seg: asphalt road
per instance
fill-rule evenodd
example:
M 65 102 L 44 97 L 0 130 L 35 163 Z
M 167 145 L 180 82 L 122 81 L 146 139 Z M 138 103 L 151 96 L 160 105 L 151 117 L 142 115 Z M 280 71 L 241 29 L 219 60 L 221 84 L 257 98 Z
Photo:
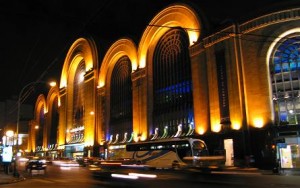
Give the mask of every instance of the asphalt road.
M 21 182 L 4 185 L 1 187 L 26 188 L 37 188 L 41 187 L 54 188 L 64 187 L 81 188 L 108 187 L 142 187 L 144 188 L 157 187 L 169 188 L 167 187 L 178 188 L 188 187 L 191 188 L 197 187 L 206 188 L 210 188 L 247 187 L 263 188 L 278 187 L 290 188 L 295 187 L 300 187 L 300 180 L 299 176 L 291 176 L 267 174 L 256 173 L 230 172 L 219 172 L 205 173 L 195 170 L 184 171 L 176 170 L 178 171 L 164 170 L 137 170 L 127 169 L 108 171 L 92 171 L 86 167 L 65 167 L 51 166 L 51 165 L 47 167 L 46 172 L 41 171 L 40 173 L 34 172 L 33 174 L 29 174 L 23 171 L 22 173 L 26 178 L 26 180 Z M 136 173 L 148 174 L 148 177 L 139 177 L 135 179 L 125 179 L 118 176 L 124 175 L 128 178 L 133 178 L 128 174 L 133 172 Z M 111 177 L 113 173 L 115 177 Z

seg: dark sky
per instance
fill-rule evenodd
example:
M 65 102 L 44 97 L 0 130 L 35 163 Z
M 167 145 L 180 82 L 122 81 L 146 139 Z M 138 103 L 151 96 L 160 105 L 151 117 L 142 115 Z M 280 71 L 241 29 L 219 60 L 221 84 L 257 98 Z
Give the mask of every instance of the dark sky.
M 97 44 L 101 44 L 103 40 L 109 45 L 121 37 L 129 36 L 138 41 L 140 36 L 152 18 L 163 8 L 169 4 L 183 1 L 161 0 L 9 0 L 5 1 L 0 1 L 0 22 L 1 26 L 0 33 L 1 41 L 0 50 L 1 58 L 0 63 L 1 85 L 3 89 L 1 89 L 0 102 L 10 98 L 14 95 L 18 95 L 23 86 L 33 81 L 40 80 L 47 81 L 52 78 L 59 79 L 65 56 L 70 46 L 77 38 L 86 34 L 97 35 Z M 253 15 L 253 9 L 257 9 L 258 13 L 262 9 L 268 9 L 265 4 L 271 2 L 281 2 L 281 0 L 269 0 L 251 1 L 249 5 L 243 1 L 235 5 L 236 1 L 198 0 L 188 0 L 186 1 L 200 5 L 201 10 L 216 27 L 226 19 L 233 19 L 242 18 L 246 12 Z M 100 62 L 104 55 L 100 53 Z M 238 6 L 238 9 L 234 9 L 233 6 Z

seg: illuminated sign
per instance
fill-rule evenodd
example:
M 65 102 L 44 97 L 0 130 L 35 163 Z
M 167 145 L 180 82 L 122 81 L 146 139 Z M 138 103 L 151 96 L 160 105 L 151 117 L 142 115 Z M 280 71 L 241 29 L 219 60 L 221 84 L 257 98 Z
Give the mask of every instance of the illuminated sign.
M 74 128 L 70 130 L 70 132 L 74 132 L 83 131 L 84 130 L 84 126 L 81 126 Z
M 12 148 L 11 146 L 7 146 L 9 147 L 4 147 L 3 150 L 3 162 L 11 162 L 12 160 L 13 153 Z

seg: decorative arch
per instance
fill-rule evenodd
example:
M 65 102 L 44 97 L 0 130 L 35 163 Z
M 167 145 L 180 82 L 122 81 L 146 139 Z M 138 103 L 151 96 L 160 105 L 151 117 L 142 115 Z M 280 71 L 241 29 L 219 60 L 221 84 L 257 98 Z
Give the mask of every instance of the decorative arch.
M 36 147 L 43 147 L 39 149 L 37 150 L 43 150 L 42 148 L 45 147 L 46 142 L 45 138 L 46 139 L 46 125 L 45 121 L 44 124 L 41 127 L 41 114 L 43 114 L 44 118 L 44 120 L 46 120 L 46 115 L 48 111 L 46 100 L 44 95 L 42 94 L 40 94 L 37 99 L 35 107 L 34 120 L 36 121 L 34 121 L 39 127 L 36 131 L 33 129 L 37 129 L 34 127 L 32 127 L 35 135 L 35 141 L 34 139 L 35 144 L 32 144 Z M 36 142 L 41 142 L 40 145 Z
M 154 58 L 154 54 L 156 47 L 163 36 L 168 32 L 174 29 L 182 31 L 186 34 L 187 40 L 187 47 L 189 47 L 199 40 L 202 28 L 199 17 L 194 9 L 189 6 L 185 4 L 173 4 L 159 12 L 151 21 L 148 26 L 145 30 L 140 41 L 138 48 L 138 67 L 140 71 L 136 71 L 135 74 L 137 82 L 138 83 L 136 89 L 139 96 L 138 100 L 140 104 L 148 104 L 146 105 L 140 106 L 139 113 L 136 115 L 139 117 L 137 122 L 134 125 L 134 131 L 138 130 L 138 132 L 135 139 L 139 140 L 143 140 L 149 136 L 145 134 L 148 132 L 152 135 L 154 130 L 153 123 L 154 125 L 153 118 L 148 115 L 153 113 L 154 104 L 148 101 L 153 101 L 153 70 L 152 65 Z M 142 81 L 145 79 L 145 82 Z
M 47 98 L 47 102 L 48 110 L 50 110 L 52 105 L 53 105 L 53 101 L 57 96 L 58 100 L 58 106 L 60 106 L 59 90 L 58 86 L 53 86 L 55 87 L 51 87 L 50 91 L 48 93 Z
M 269 103 L 274 105 L 270 108 L 272 109 L 272 120 L 275 120 L 276 125 L 297 124 L 300 122 L 299 115 L 299 106 L 300 102 L 299 98 L 300 94 L 299 85 L 299 71 L 300 67 L 299 58 L 299 48 L 300 28 L 298 27 L 284 32 L 276 38 L 269 48 L 267 54 L 266 60 L 268 69 L 269 88 L 269 92 L 273 95 L 268 99 L 272 101 Z M 276 87 L 272 87 L 272 83 L 276 85 Z
M 128 57 L 131 63 L 131 70 L 132 72 L 137 69 L 137 49 L 135 43 L 129 38 L 121 38 L 112 44 L 110 48 L 108 50 L 103 60 L 100 70 L 98 84 L 98 88 L 102 88 L 102 90 L 105 90 L 106 103 L 105 107 L 106 107 L 105 111 L 109 112 L 110 110 L 110 105 L 109 107 L 110 101 L 110 85 L 112 73 L 114 69 L 115 65 L 119 60 L 120 59 L 125 56 Z M 106 114 L 106 118 L 107 120 L 110 118 L 110 114 L 108 113 Z M 107 122 L 102 126 L 104 127 L 108 126 Z
M 43 107 L 44 107 L 44 113 L 45 115 L 48 111 L 46 100 L 44 95 L 42 94 L 40 94 L 37 99 L 35 106 L 35 108 L 34 113 L 35 111 L 34 120 L 35 118 L 36 122 L 39 122 L 39 117 L 40 119 L 39 115 Z
M 68 142 L 75 141 L 86 146 L 92 146 L 94 143 L 94 135 L 89 134 L 94 131 L 95 123 L 95 119 L 90 113 L 95 111 L 95 96 L 97 80 L 98 59 L 98 55 L 96 46 L 93 39 L 79 38 L 72 45 L 67 53 L 62 71 L 59 89 L 60 89 L 60 97 L 59 97 L 61 109 L 69 109 L 64 112 L 60 111 L 59 122 L 59 143 L 62 144 Z M 76 135 L 69 131 L 79 125 L 75 123 L 81 123 L 84 128 L 81 130 L 80 135 L 76 133 Z M 71 140 L 77 136 L 80 136 L 81 140 Z
M 58 136 L 57 134 L 58 122 L 56 118 L 57 118 L 58 115 L 54 113 L 53 115 L 54 110 L 58 110 L 60 103 L 59 90 L 58 86 L 54 86 L 56 87 L 51 87 L 50 91 L 48 93 L 47 98 L 47 102 L 48 112 L 46 121 L 46 133 L 47 137 L 45 145 L 49 148 L 49 144 L 55 144 L 58 142 L 56 141 Z M 53 109 L 56 108 L 58 109 Z M 56 122 L 55 120 L 56 119 Z
M 76 68 L 81 61 L 84 60 L 85 64 L 85 70 L 86 72 L 94 69 L 97 68 L 98 56 L 96 48 L 96 46 L 93 40 L 91 40 L 83 38 L 79 38 L 73 43 L 68 52 L 65 59 L 64 64 L 62 71 L 60 83 L 60 88 L 66 87 L 68 85 L 68 76 L 73 75 L 75 74 Z
M 270 46 L 268 50 L 266 58 L 267 65 L 269 68 L 271 56 L 273 51 L 274 51 L 275 47 L 278 43 L 281 40 L 287 36 L 292 34 L 295 33 L 300 33 L 300 28 L 296 28 L 289 30 L 283 33 L 276 38 Z
M 192 8 L 187 5 L 181 4 L 178 4 L 168 7 L 157 14 L 152 20 L 144 32 L 139 45 L 138 53 L 139 63 L 138 68 L 142 68 L 146 67 L 146 60 L 148 51 L 150 46 L 154 46 L 165 32 L 174 27 L 180 27 L 185 29 L 188 34 L 190 46 L 197 42 L 200 36 L 201 29 L 201 25 L 200 20 L 196 13 Z
M 98 82 L 98 87 L 100 88 L 106 85 L 106 81 L 109 80 L 114 66 L 118 59 L 122 57 L 123 56 L 128 56 L 132 64 L 132 71 L 134 71 L 138 68 L 137 61 L 137 49 L 135 44 L 131 39 L 127 38 L 117 40 L 115 43 L 113 43 L 107 52 L 103 60 L 100 70 Z

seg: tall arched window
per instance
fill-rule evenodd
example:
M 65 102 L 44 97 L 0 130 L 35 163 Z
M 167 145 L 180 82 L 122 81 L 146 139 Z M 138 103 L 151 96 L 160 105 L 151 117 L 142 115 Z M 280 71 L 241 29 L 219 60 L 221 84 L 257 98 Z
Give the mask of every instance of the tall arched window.
M 110 122 L 109 133 L 112 135 L 120 134 L 119 138 L 123 140 L 122 136 L 126 133 L 131 134 L 132 130 L 132 90 L 131 73 L 132 71 L 130 59 L 126 56 L 122 56 L 114 66 L 111 78 L 110 105 Z
M 155 49 L 153 63 L 153 129 L 158 128 L 161 135 L 167 126 L 170 136 L 174 135 L 177 131 L 179 125 L 181 124 L 182 128 L 182 132 L 187 132 L 190 124 L 194 122 L 192 89 L 191 66 L 188 47 L 189 47 L 189 42 L 187 34 L 183 29 L 177 28 L 178 29 L 173 29 L 164 34 L 158 43 Z
M 73 100 L 73 127 L 84 126 L 83 124 L 84 108 L 84 79 L 85 67 L 85 63 L 83 62 L 81 62 L 77 68 L 75 75 L 74 81 Z
M 275 114 L 275 118 L 277 125 L 299 124 L 300 120 L 300 102 L 299 98 L 300 94 L 300 32 L 298 35 L 294 35 L 290 36 L 284 38 L 279 41 L 274 49 L 271 59 L 270 68 L 272 84 L 273 98 Z
M 84 127 L 84 99 L 84 84 L 85 66 L 85 62 L 81 61 L 78 66 L 75 73 L 74 77 L 73 90 L 73 108 L 72 129 L 82 127 Z M 74 131 L 70 132 L 70 135 L 71 139 L 67 142 L 70 143 L 81 143 L 83 142 L 84 134 L 84 130 L 81 129 L 80 131 Z

